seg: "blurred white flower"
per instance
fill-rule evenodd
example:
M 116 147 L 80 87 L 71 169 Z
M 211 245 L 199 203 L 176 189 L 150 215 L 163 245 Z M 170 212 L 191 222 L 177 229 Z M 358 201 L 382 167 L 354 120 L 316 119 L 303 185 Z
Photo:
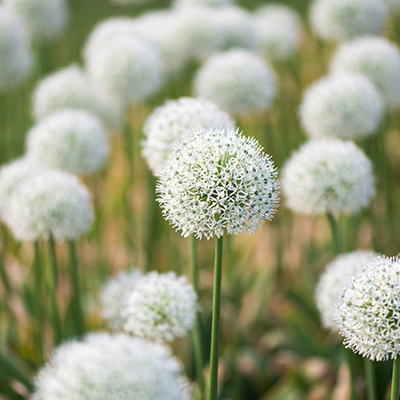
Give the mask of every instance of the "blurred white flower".
M 369 205 L 375 193 L 375 188 L 371 162 L 365 155 L 352 141 L 326 140 L 312 140 L 306 143 L 296 152 L 292 156 L 285 165 L 282 172 L 282 188 L 286 201 L 287 207 L 300 214 L 313 215 L 331 214 L 336 216 L 342 214 L 353 214 L 358 212 Z
M 207 239 L 215 236 L 220 237 L 225 233 L 230 234 L 252 233 L 260 229 L 263 222 L 272 218 L 277 209 L 279 198 L 279 184 L 275 167 L 269 156 L 264 154 L 260 145 L 254 138 L 246 138 L 233 129 L 198 130 L 181 140 L 168 160 L 160 175 L 160 180 L 157 186 L 158 199 L 165 218 L 186 237 L 192 234 L 201 239 L 204 235 Z
M 175 100 L 171 100 L 154 110 L 145 123 L 143 131 L 144 131 L 145 138 L 142 144 L 142 152 L 148 164 L 155 175 L 160 173 L 168 157 L 172 152 L 177 141 L 197 129 L 228 128 L 234 129 L 235 124 L 231 117 L 212 103 L 203 99 L 185 97 Z

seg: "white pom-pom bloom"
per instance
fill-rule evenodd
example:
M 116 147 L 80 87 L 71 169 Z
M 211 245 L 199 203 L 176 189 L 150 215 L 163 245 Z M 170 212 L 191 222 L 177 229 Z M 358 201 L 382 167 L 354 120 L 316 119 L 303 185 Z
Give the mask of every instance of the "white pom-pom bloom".
M 234 129 L 235 124 L 229 115 L 222 111 L 214 104 L 203 99 L 191 98 L 181 98 L 177 100 L 170 100 L 164 105 L 156 109 L 148 118 L 144 126 L 145 139 L 142 144 L 143 154 L 148 164 L 155 175 L 160 173 L 168 157 L 172 152 L 176 142 L 184 136 L 199 128 L 208 129 L 217 128 Z
M 57 112 L 42 120 L 28 132 L 27 141 L 27 156 L 47 167 L 65 170 L 72 173 L 81 174 L 87 174 L 95 172 L 101 168 L 105 164 L 109 152 L 109 148 L 107 135 L 101 122 L 97 117 L 85 111 L 81 110 L 66 109 Z
M 219 54 L 209 58 L 199 70 L 195 79 L 194 90 L 197 97 L 202 97 L 213 102 L 229 113 L 235 115 L 240 115 L 267 109 L 271 104 L 275 97 L 276 91 L 276 82 L 274 73 L 270 66 L 252 53 L 247 51 L 238 49 Z
M 138 338 L 133 338 L 123 334 L 112 335 L 104 333 L 98 333 L 87 336 L 82 342 L 75 341 L 67 342 L 56 349 L 50 360 L 39 372 L 35 380 L 36 391 L 34 396 L 36 400 L 124 400 L 129 399 L 152 400 L 189 400 L 190 396 L 187 389 L 188 385 L 187 379 L 183 377 L 181 364 L 172 354 L 168 347 Z
M 236 0 L 174 0 L 173 5 L 177 7 L 188 6 L 198 6 L 217 7 L 222 7 L 234 4 Z
M 348 43 L 342 44 L 338 49 L 333 58 L 331 65 L 331 71 L 335 73 L 358 73 L 364 75 L 374 83 L 381 93 L 383 99 L 389 108 L 396 109 L 400 108 L 400 52 L 398 47 L 393 43 L 384 38 L 378 37 L 370 37 L 366 38 L 361 38 Z
M 285 196 L 287 207 L 300 214 L 313 215 L 331 214 L 335 215 L 356 213 L 369 205 L 375 193 L 374 181 L 371 162 L 359 148 L 351 141 L 327 140 L 312 140 L 303 145 L 298 151 L 294 153 L 284 167 L 282 174 L 282 189 Z
M 87 71 L 94 84 L 105 97 L 112 98 L 126 106 L 140 102 L 152 95 L 160 88 L 163 80 L 163 69 L 160 56 L 156 48 L 148 43 L 142 40 L 131 38 L 117 39 L 96 52 L 90 54 L 90 58 L 87 61 Z
M 324 39 L 340 41 L 354 38 L 360 36 L 380 34 L 384 27 L 387 14 L 387 8 L 382 0 L 315 0 L 311 7 L 310 20 L 312 28 L 317 35 Z
M 361 271 L 348 280 L 343 291 L 340 296 L 335 313 L 335 318 L 346 347 L 350 348 L 357 353 L 372 360 L 379 361 L 397 358 L 400 354 L 400 258 L 393 258 L 379 257 L 371 262 Z
M 27 27 L 31 37 L 35 41 L 49 41 L 60 35 L 66 26 L 69 16 L 67 5 L 65 0 L 3 0 L 3 4 L 14 12 L 21 18 Z
M 122 330 L 124 325 L 126 322 L 126 318 L 122 315 L 122 311 L 126 308 L 127 302 L 131 294 L 143 276 L 141 272 L 137 269 L 134 269 L 128 272 L 120 272 L 116 278 L 110 280 L 103 288 L 101 292 L 101 297 L 102 313 L 104 317 L 109 323 L 114 330 Z
M 302 26 L 300 18 L 296 12 L 289 7 L 275 4 L 259 7 L 254 15 L 254 19 L 257 38 L 257 47 L 259 52 L 268 59 L 275 60 L 281 60 L 289 58 L 299 49 L 302 37 Z
M 197 298 L 193 288 L 188 282 L 185 277 L 178 277 L 173 273 L 160 274 L 152 272 L 142 278 L 137 284 L 126 302 L 126 306 L 122 313 L 126 321 L 124 328 L 126 331 L 143 338 L 165 341 L 169 341 L 186 336 L 188 331 L 191 330 L 194 324 L 197 308 Z
M 8 211 L 5 220 L 17 240 L 26 241 L 48 238 L 50 233 L 58 240 L 75 239 L 89 230 L 93 220 L 93 210 L 91 202 L 91 197 L 86 187 L 74 176 L 68 173 L 60 171 L 45 171 L 20 185 L 14 193 L 7 209 Z
M 311 138 L 338 138 L 355 140 L 373 135 L 377 130 L 383 118 L 384 108 L 380 95 L 375 87 L 368 79 L 361 75 L 347 74 L 341 74 L 323 78 L 311 85 L 304 94 L 303 100 L 300 106 L 300 115 L 303 128 Z
M 327 265 L 326 269 L 320 277 L 316 290 L 316 304 L 321 316 L 323 327 L 336 331 L 337 331 L 337 326 L 334 318 L 335 306 L 347 279 L 352 275 L 360 271 L 365 266 L 375 258 L 379 256 L 377 253 L 369 251 L 356 251 L 349 253 L 343 254 L 339 256 Z
M 252 233 L 260 229 L 263 222 L 272 219 L 279 201 L 279 184 L 275 167 L 269 156 L 263 153 L 262 148 L 254 138 L 247 138 L 232 129 L 217 129 L 213 130 L 199 130 L 184 138 L 178 145 L 166 163 L 157 186 L 158 201 L 163 209 L 163 216 L 186 237 L 192 234 L 201 239 L 204 235 L 207 239 L 221 236 L 225 233 L 230 234 Z

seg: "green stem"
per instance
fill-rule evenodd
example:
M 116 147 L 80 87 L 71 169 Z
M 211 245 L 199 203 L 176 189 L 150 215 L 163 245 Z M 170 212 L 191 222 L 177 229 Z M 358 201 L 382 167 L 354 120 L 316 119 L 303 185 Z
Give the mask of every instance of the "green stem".
M 352 400 L 357 400 L 357 397 L 355 391 L 355 375 L 354 366 L 352 360 L 354 353 L 350 350 L 349 349 L 342 346 L 345 362 L 346 362 L 349 369 L 351 386 L 350 391 L 351 389 L 350 398 Z
M 125 141 L 125 148 L 128 165 L 129 175 L 130 180 L 133 178 L 134 174 L 134 144 L 133 131 L 132 127 L 130 123 L 130 114 L 128 109 L 127 113 L 125 123 L 123 130 L 123 133 Z
M 392 380 L 391 395 L 390 400 L 398 400 L 399 398 L 400 378 L 400 359 L 398 356 L 397 358 L 393 360 L 393 367 Z
M 370 400 L 377 400 L 376 380 L 375 373 L 375 366 L 373 361 L 367 358 L 364 358 L 364 367 L 366 379 L 367 389 L 367 399 Z
M 73 320 L 77 335 L 81 336 L 84 332 L 84 324 L 82 308 L 81 293 L 79 278 L 78 263 L 78 259 L 76 251 L 76 245 L 74 240 L 70 240 L 69 243 L 70 256 L 71 266 L 71 280 L 73 291 L 72 297 L 73 315 Z
M 337 219 L 331 214 L 327 214 L 327 215 L 330 225 L 332 237 L 333 247 L 335 257 L 339 255 L 341 250 L 340 249 L 340 241 L 338 225 Z
M 43 299 L 42 294 L 42 288 L 43 276 L 41 259 L 40 254 L 40 249 L 38 240 L 35 240 L 34 245 L 34 252 L 33 269 L 35 274 L 34 285 L 35 311 L 35 330 L 36 342 L 39 353 L 41 363 L 45 362 L 44 337 L 44 331 L 43 333 L 44 324 L 42 304 Z
M 29 376 L 14 358 L 12 355 L 7 353 L 0 348 L 0 366 L 6 371 L 8 375 L 14 377 L 27 387 L 31 391 L 33 392 L 34 386 Z
M 210 362 L 209 400 L 216 400 L 218 395 L 218 373 L 219 351 L 220 321 L 221 299 L 222 269 L 222 260 L 223 236 L 216 238 L 215 249 L 214 275 L 213 294 L 213 302 L 212 325 L 211 343 Z

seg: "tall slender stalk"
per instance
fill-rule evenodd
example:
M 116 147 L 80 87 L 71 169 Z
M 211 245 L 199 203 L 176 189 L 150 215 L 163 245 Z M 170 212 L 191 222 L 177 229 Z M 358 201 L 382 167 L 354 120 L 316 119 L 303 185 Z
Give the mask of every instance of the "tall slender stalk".
M 333 245 L 333 249 L 335 257 L 339 255 L 341 251 L 340 241 L 338 224 L 337 220 L 333 215 L 329 213 L 327 216 L 330 224 L 332 239 Z
M 220 321 L 222 274 L 222 260 L 223 236 L 216 238 L 215 249 L 214 274 L 213 295 L 212 331 L 211 338 L 210 367 L 209 400 L 216 400 L 218 393 L 218 374 L 219 352 Z
M 70 240 L 69 243 L 70 256 L 71 268 L 71 282 L 73 290 L 72 298 L 73 318 L 73 322 L 76 330 L 76 334 L 81 335 L 84 333 L 84 323 L 82 307 L 81 294 L 79 275 L 78 266 L 78 258 L 76 252 L 76 245 L 74 240 Z
M 364 358 L 364 367 L 366 379 L 367 389 L 367 399 L 370 400 L 377 400 L 377 391 L 376 387 L 375 370 L 375 365 L 373 361 L 367 358 Z
M 393 360 L 392 384 L 391 387 L 391 395 L 390 400 L 397 400 L 399 399 L 400 385 L 400 359 L 398 356 L 397 358 Z

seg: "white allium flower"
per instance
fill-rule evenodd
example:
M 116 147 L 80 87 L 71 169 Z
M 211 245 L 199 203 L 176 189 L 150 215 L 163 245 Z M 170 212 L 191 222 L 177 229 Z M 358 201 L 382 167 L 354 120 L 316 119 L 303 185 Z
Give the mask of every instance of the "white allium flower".
M 315 33 L 322 38 L 328 40 L 342 41 L 361 36 L 379 34 L 383 31 L 387 15 L 387 8 L 382 0 L 316 0 L 312 3 L 310 17 L 311 26 Z
M 112 41 L 105 47 L 96 52 L 90 53 L 90 57 L 87 61 L 87 68 L 88 74 L 94 84 L 104 96 L 114 99 L 125 106 L 140 102 L 152 95 L 160 88 L 163 80 L 163 68 L 160 56 L 156 48 L 147 42 L 131 37 Z
M 126 307 L 129 297 L 143 276 L 139 269 L 132 269 L 131 271 L 119 273 L 116 278 L 109 280 L 102 290 L 100 299 L 102 307 L 102 313 L 104 317 L 109 323 L 114 330 L 122 330 L 127 319 L 122 314 L 123 309 Z
M 84 110 L 65 109 L 54 113 L 42 120 L 29 131 L 27 137 L 27 155 L 38 163 L 50 168 L 62 169 L 72 173 L 81 174 L 87 174 L 95 172 L 104 166 L 108 156 L 109 150 L 108 138 L 105 130 L 100 120 L 95 116 Z
M 347 279 L 352 275 L 360 271 L 361 269 L 375 258 L 380 255 L 371 251 L 355 251 L 353 252 L 340 255 L 327 265 L 325 270 L 320 277 L 316 290 L 316 304 L 321 316 L 323 327 L 336 331 L 337 329 L 337 325 L 334 318 L 335 306 Z
M 255 26 L 257 38 L 257 46 L 260 53 L 268 59 L 275 60 L 280 60 L 287 59 L 299 49 L 302 37 L 302 24 L 299 15 L 289 7 L 277 4 L 269 4 L 261 7 L 257 9 L 254 15 Z
M 197 310 L 197 297 L 193 288 L 184 276 L 178 277 L 173 272 L 162 274 L 156 272 L 152 272 L 143 277 L 135 286 L 126 303 L 126 308 L 122 310 L 122 314 L 126 321 L 124 328 L 127 331 L 137 336 L 149 339 L 164 341 L 169 341 L 186 336 L 187 332 L 191 330 L 194 324 Z
M 383 117 L 384 111 L 383 102 L 376 88 L 368 79 L 361 75 L 351 74 L 340 74 L 323 78 L 312 84 L 305 92 L 300 107 L 300 115 L 303 128 L 311 138 L 337 138 L 355 140 L 376 134 Z
M 358 73 L 364 75 L 373 82 L 380 91 L 383 99 L 389 108 L 396 109 L 400 108 L 400 52 L 398 47 L 393 43 L 382 37 L 365 37 L 341 45 L 334 55 L 331 65 L 331 71 L 335 73 Z
M 198 6 L 217 7 L 222 7 L 234 4 L 236 0 L 174 0 L 173 5 L 177 7 L 186 6 Z
M 267 109 L 271 104 L 275 97 L 276 93 L 276 81 L 274 73 L 271 67 L 265 62 L 252 53 L 244 50 L 235 49 L 227 52 L 215 55 L 209 58 L 199 70 L 195 78 L 194 86 L 194 90 L 197 97 L 202 97 L 212 101 L 224 110 L 234 115 L 240 115 Z
M 52 170 L 39 173 L 19 186 L 14 192 L 7 208 L 6 222 L 16 239 L 23 241 L 29 241 L 48 237 L 51 232 L 56 240 L 75 239 L 89 230 L 93 220 L 93 210 L 91 202 L 91 197 L 87 189 L 75 176 L 65 172 Z
M 335 313 L 336 322 L 343 337 L 344 345 L 359 354 L 372 360 L 379 361 L 396 358 L 400 355 L 400 258 L 393 258 L 379 257 L 367 265 L 358 273 L 350 278 L 340 296 Z
M 186 237 L 193 233 L 199 240 L 204 236 L 208 239 L 215 236 L 220 237 L 225 233 L 230 234 L 252 233 L 260 229 L 263 222 L 272 219 L 279 202 L 279 184 L 275 167 L 269 156 L 263 153 L 261 146 L 254 138 L 248 138 L 231 129 L 216 129 L 212 130 L 199 130 L 186 137 L 179 143 L 166 163 L 157 186 L 158 201 L 163 209 L 163 216 Z
M 39 372 L 35 380 L 36 391 L 34 396 L 36 400 L 124 400 L 129 399 L 152 400 L 189 400 L 188 381 L 182 374 L 182 367 L 169 348 L 161 344 L 153 343 L 140 338 L 135 338 L 122 334 L 95 333 L 87 336 L 81 342 L 75 341 L 64 343 L 56 349 L 50 360 Z
M 69 14 L 66 1 L 64 0 L 3 0 L 4 6 L 10 9 L 21 18 L 27 27 L 32 39 L 39 42 L 52 40 L 61 34 L 64 29 L 65 28 L 69 18 Z
M 172 152 L 176 142 L 186 135 L 197 129 L 210 129 L 214 128 L 235 129 L 235 124 L 231 117 L 220 109 L 213 103 L 202 99 L 185 97 L 175 100 L 171 100 L 154 110 L 145 123 L 143 131 L 146 139 L 142 142 L 143 155 L 154 174 L 156 175 L 160 173 L 168 157 Z
M 330 139 L 323 140 L 311 140 L 303 145 L 298 151 L 294 153 L 284 167 L 282 173 L 282 189 L 286 199 L 286 205 L 295 212 L 308 215 L 315 215 L 330 214 L 335 215 L 356 213 L 369 205 L 375 193 L 375 188 L 371 162 L 365 155 L 353 142 Z

